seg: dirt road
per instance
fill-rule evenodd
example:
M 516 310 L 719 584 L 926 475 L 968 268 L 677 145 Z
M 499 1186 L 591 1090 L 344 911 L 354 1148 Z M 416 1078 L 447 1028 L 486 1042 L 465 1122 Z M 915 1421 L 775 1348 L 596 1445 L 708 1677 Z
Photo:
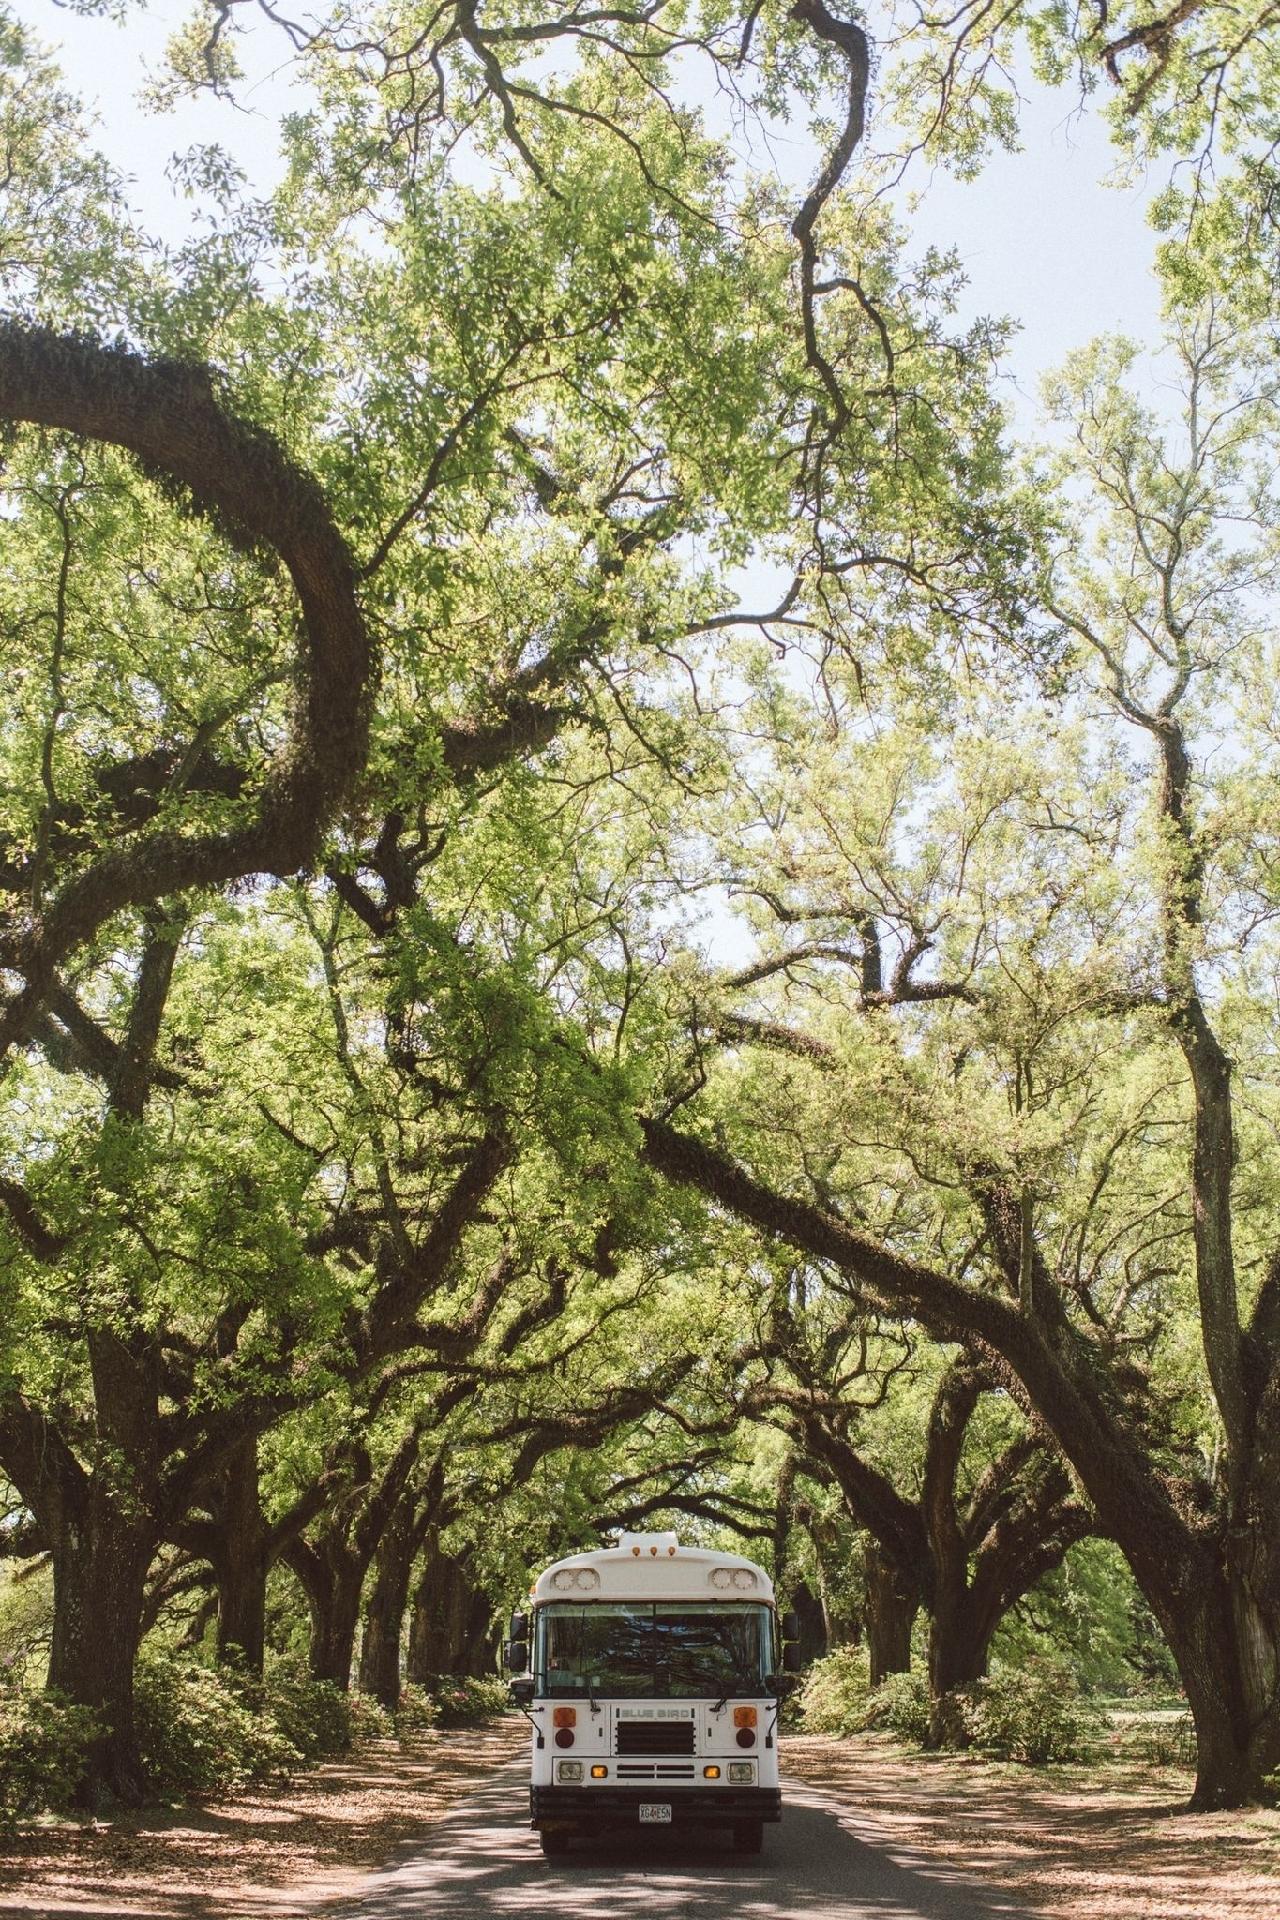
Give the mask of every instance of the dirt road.
M 89 1827 L 33 1825 L 0 1840 L 0 1920 L 464 1920 L 768 1920 L 1113 1920 L 1280 1920 L 1280 1811 L 1184 1815 L 1190 1775 L 1123 1764 L 1034 1772 L 962 1755 L 912 1754 L 882 1737 L 789 1736 L 784 1751 L 786 1816 L 766 1837 L 762 1859 L 735 1858 L 721 1835 L 683 1844 L 660 1833 L 546 1862 L 524 1820 L 529 1735 L 523 1723 L 507 1722 L 372 1744 L 281 1787 L 258 1787 L 202 1807 L 148 1809 Z
M 936 1866 L 927 1866 L 887 1842 L 884 1833 L 811 1789 L 792 1785 L 781 1825 L 766 1829 L 764 1852 L 757 1858 L 736 1857 L 723 1833 L 684 1839 L 675 1834 L 625 1835 L 589 1846 L 579 1841 L 565 1857 L 545 1861 L 526 1819 L 524 1785 L 528 1770 L 519 1762 L 503 1768 L 432 1828 L 427 1845 L 406 1850 L 370 1882 L 360 1898 L 329 1910 L 339 1920 L 514 1920 L 523 1916 L 555 1916 L 555 1920 L 720 1920 L 1029 1920 L 1023 1909 Z

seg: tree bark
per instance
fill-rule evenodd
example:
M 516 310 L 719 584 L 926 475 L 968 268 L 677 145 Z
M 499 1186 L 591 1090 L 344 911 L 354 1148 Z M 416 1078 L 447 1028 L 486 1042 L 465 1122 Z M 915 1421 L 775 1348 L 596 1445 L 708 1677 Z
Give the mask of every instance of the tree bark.
M 415 1591 L 409 1643 L 408 1679 L 426 1687 L 439 1675 L 482 1677 L 492 1671 L 492 1609 L 488 1598 L 473 1585 L 462 1562 L 441 1550 L 436 1537 L 429 1536 L 422 1574 Z
M 993 1621 L 983 1629 L 977 1620 L 969 1578 L 969 1547 L 958 1508 L 956 1489 L 967 1429 L 985 1383 L 981 1372 L 966 1355 L 947 1370 L 934 1397 L 926 1439 L 922 1512 L 932 1565 L 928 1667 L 931 1708 L 930 1743 L 941 1745 L 949 1730 L 944 1724 L 946 1696 L 959 1686 L 968 1685 L 984 1671 Z
M 1213 1811 L 1274 1797 L 1264 1783 L 1280 1764 L 1280 1703 L 1271 1678 L 1280 1617 L 1280 1597 L 1273 1588 L 1262 1600 L 1250 1590 L 1239 1569 L 1223 1568 L 1210 1540 L 1207 1550 L 1165 1571 L 1164 1593 L 1147 1595 L 1164 1630 L 1187 1695 L 1197 1737 L 1197 1777 L 1192 1806 Z
M 321 1552 L 304 1540 L 294 1540 L 285 1547 L 282 1557 L 299 1578 L 306 1597 L 310 1622 L 308 1668 L 313 1679 L 330 1682 L 342 1692 L 350 1690 L 365 1564 L 348 1555 L 337 1556 Z
M 415 1524 L 417 1500 L 415 1490 L 409 1490 L 399 1502 L 375 1555 L 372 1584 L 366 1605 L 358 1681 L 361 1691 L 373 1694 L 386 1709 L 394 1711 L 400 1700 L 403 1630 L 417 1541 Z
M 142 1632 L 146 1576 L 160 1541 L 150 1514 L 128 1520 L 100 1486 L 87 1485 L 84 1498 L 68 1505 L 51 1528 L 54 1587 L 54 1620 L 47 1688 L 98 1715 L 103 1731 L 90 1750 L 87 1774 L 77 1798 L 91 1808 L 102 1786 L 126 1806 L 139 1806 L 146 1795 L 146 1780 L 138 1747 L 134 1708 L 134 1666 Z
M 342 1692 L 350 1691 L 360 1608 L 360 1586 L 357 1578 L 345 1572 L 312 1607 L 312 1635 L 309 1666 L 312 1675 L 316 1680 L 329 1681 Z
M 922 1602 L 919 1586 L 870 1538 L 865 1551 L 866 1611 L 866 1631 L 872 1688 L 878 1686 L 892 1673 L 910 1670 L 912 1629 Z
M 820 1594 L 815 1594 L 806 1581 L 801 1580 L 793 1586 L 790 1596 L 791 1608 L 796 1613 L 800 1629 L 798 1639 L 801 1663 L 806 1665 L 828 1653 L 831 1645 L 831 1623 L 827 1607 Z
M 350 1688 L 362 1590 L 368 1569 L 405 1494 L 419 1455 L 422 1429 L 418 1423 L 406 1434 L 393 1455 L 375 1475 L 367 1450 L 360 1440 L 346 1439 L 333 1466 L 341 1468 L 346 1492 L 334 1499 L 310 1537 L 299 1535 L 282 1544 L 281 1556 L 300 1579 L 306 1593 L 311 1621 L 310 1671 L 316 1679 L 330 1680 L 344 1692 Z
M 935 1706 L 950 1693 L 969 1686 L 986 1675 L 994 1625 L 980 1617 L 976 1608 L 963 1602 L 958 1606 L 944 1605 L 936 1610 L 930 1621 L 929 1648 L 929 1681 L 931 1697 Z
M 261 1509 L 257 1441 L 253 1436 L 239 1443 L 226 1467 L 220 1500 L 214 1566 L 218 1592 L 217 1661 L 238 1664 L 253 1675 L 262 1675 L 265 1651 L 266 1585 L 273 1554 L 272 1534 Z
M 54 1616 L 47 1689 L 94 1713 L 102 1730 L 88 1751 L 85 1774 L 76 1792 L 77 1803 L 92 1808 L 103 1789 L 128 1806 L 141 1804 L 146 1786 L 135 1726 L 132 1670 L 145 1625 L 146 1579 L 163 1535 L 146 1485 L 127 1478 L 119 1485 L 104 1465 L 89 1473 L 57 1431 L 17 1395 L 0 1417 L 0 1459 L 47 1542 L 53 1564 Z

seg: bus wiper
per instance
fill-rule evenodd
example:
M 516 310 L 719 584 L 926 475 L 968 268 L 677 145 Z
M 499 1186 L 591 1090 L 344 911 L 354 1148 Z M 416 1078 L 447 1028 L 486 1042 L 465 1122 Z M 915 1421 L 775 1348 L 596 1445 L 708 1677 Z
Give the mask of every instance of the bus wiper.
M 745 1689 L 749 1692 L 753 1690 L 752 1684 L 754 1676 L 747 1674 L 745 1669 L 737 1669 L 733 1675 L 732 1686 L 735 1691 Z M 730 1696 L 730 1692 L 726 1691 L 716 1703 L 712 1710 L 717 1713 L 723 1710 Z

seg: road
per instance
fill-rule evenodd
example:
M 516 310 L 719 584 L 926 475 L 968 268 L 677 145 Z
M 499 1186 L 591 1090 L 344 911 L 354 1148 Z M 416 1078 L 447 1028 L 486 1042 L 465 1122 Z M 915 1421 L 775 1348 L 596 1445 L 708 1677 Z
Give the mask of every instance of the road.
M 786 1787 L 782 1825 L 765 1829 L 764 1852 L 757 1858 L 737 1858 L 723 1833 L 685 1839 L 665 1833 L 575 1844 L 569 1855 L 546 1861 L 527 1821 L 524 1761 L 500 1768 L 489 1783 L 424 1832 L 423 1843 L 403 1852 L 369 1882 L 359 1899 L 341 1904 L 342 1920 L 523 1920 L 523 1915 L 558 1920 L 783 1920 L 1031 1920 L 1027 1913 L 996 1894 L 909 1859 L 871 1822 L 797 1783 Z

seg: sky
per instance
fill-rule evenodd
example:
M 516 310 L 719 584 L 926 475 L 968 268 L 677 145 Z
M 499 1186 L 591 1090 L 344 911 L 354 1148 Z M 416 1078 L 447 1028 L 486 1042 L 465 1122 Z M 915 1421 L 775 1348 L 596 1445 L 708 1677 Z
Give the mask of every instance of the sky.
M 1145 218 L 1150 194 L 1145 185 L 1117 187 L 1104 184 L 1117 158 L 1097 115 L 1081 115 L 1070 92 L 1035 88 L 1026 120 L 1023 153 L 995 155 L 977 182 L 964 184 L 936 175 L 912 219 L 914 234 L 921 241 L 957 247 L 970 279 L 968 298 L 972 314 L 1012 315 L 1023 327 L 1010 359 L 1021 392 L 1033 400 L 1038 378 L 1073 351 L 1101 333 L 1122 332 L 1143 341 L 1155 338 L 1160 324 L 1159 292 L 1151 270 L 1154 238 Z
M 1151 275 L 1152 236 L 1145 217 L 1146 185 L 1107 186 L 1116 158 L 1097 113 L 1080 111 L 1072 89 L 1049 90 L 1028 79 L 1024 84 L 1023 151 L 994 156 L 976 182 L 962 185 L 939 172 L 907 219 L 913 247 L 958 247 L 969 277 L 963 317 L 1012 315 L 1022 328 L 1009 354 L 1010 392 L 1020 426 L 1033 426 L 1038 379 L 1073 349 L 1106 330 L 1152 340 L 1159 325 L 1158 293 Z M 176 195 L 165 174 L 171 153 L 199 141 L 218 141 L 239 157 L 255 190 L 265 190 L 279 173 L 274 128 L 276 115 L 301 101 L 289 83 L 284 36 L 265 28 L 237 39 L 247 79 L 238 90 L 242 108 L 208 99 L 186 103 L 172 116 L 147 112 L 137 99 L 141 70 L 157 64 L 165 41 L 189 12 L 189 0 L 163 0 L 145 11 L 131 6 L 124 23 L 74 14 L 48 0 L 16 0 L 16 10 L 54 50 L 73 89 L 97 109 L 101 145 L 133 184 L 133 199 L 148 231 L 176 242 L 188 229 L 195 209 Z M 787 174 L 807 172 L 806 151 L 798 141 L 788 156 L 785 135 L 776 156 Z

